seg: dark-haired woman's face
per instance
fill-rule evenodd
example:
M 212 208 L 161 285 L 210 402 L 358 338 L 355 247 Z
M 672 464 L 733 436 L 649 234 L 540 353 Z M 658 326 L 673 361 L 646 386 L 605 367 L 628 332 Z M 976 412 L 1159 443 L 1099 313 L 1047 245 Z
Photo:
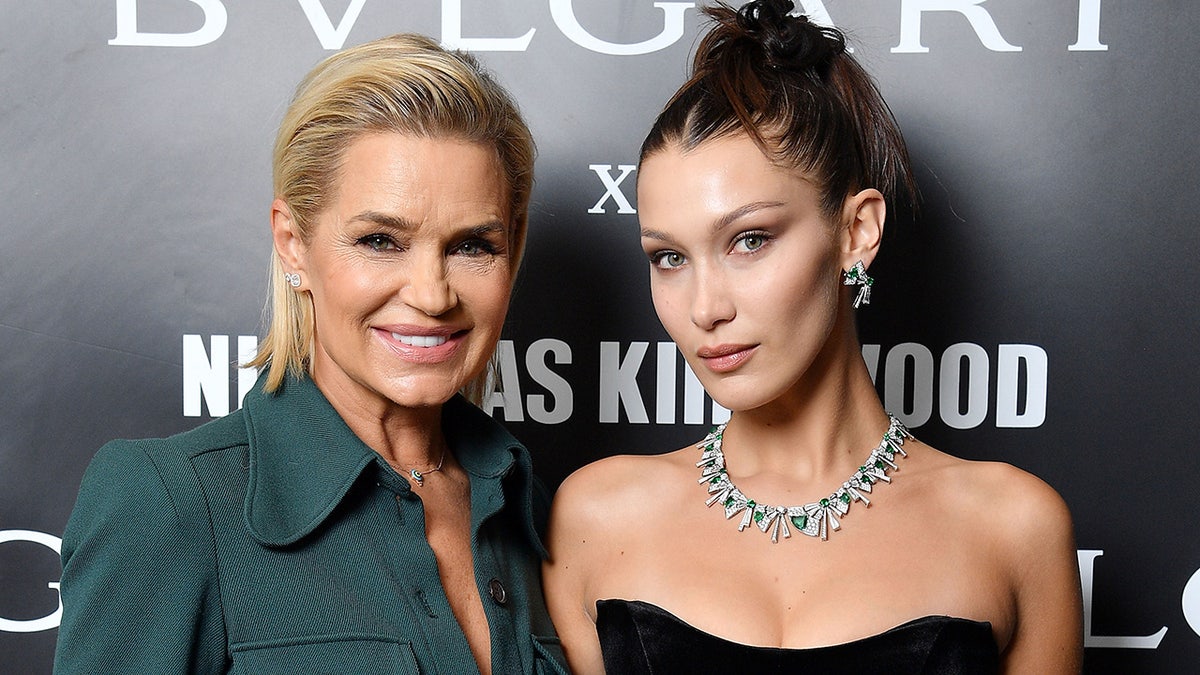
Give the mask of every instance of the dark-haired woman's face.
M 794 171 L 774 166 L 747 136 L 736 136 L 708 141 L 686 153 L 673 146 L 645 158 L 638 174 L 638 201 L 642 246 L 649 259 L 652 296 L 658 316 L 713 399 L 732 410 L 751 409 L 779 401 L 798 388 L 831 339 L 839 311 L 842 258 L 839 230 L 821 213 L 818 188 Z

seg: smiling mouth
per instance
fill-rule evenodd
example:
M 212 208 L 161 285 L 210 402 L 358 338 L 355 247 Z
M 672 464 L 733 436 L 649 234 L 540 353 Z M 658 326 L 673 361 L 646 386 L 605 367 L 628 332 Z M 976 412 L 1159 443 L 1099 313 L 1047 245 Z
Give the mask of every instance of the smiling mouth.
M 449 336 L 437 335 L 403 335 L 398 333 L 392 332 L 391 337 L 397 341 L 405 345 L 423 348 L 428 348 L 437 347 L 447 342 Z

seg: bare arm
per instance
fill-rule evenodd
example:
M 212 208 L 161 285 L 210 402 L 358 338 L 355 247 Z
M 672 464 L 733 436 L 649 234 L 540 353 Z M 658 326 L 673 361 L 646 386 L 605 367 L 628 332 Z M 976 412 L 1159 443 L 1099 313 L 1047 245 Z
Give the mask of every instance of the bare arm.
M 596 475 L 591 467 L 586 467 L 567 478 L 556 494 L 551 511 L 547 540 L 550 557 L 543 567 L 543 581 L 548 607 L 572 672 L 581 675 L 604 674 L 604 669 L 600 646 L 594 621 L 594 602 L 589 600 L 587 589 L 596 571 L 598 559 L 605 548 L 597 540 L 602 538 L 605 520 L 599 500 L 602 491 L 597 489 L 598 483 L 586 474 Z
M 1026 474 L 1017 483 L 1017 503 L 1023 504 L 1010 520 L 1007 534 L 1012 544 L 1012 565 L 1017 614 L 1013 636 L 1003 656 L 1003 673 L 1080 673 L 1082 666 L 1082 601 L 1077 557 L 1070 514 L 1064 501 L 1053 489 L 1039 480 Z

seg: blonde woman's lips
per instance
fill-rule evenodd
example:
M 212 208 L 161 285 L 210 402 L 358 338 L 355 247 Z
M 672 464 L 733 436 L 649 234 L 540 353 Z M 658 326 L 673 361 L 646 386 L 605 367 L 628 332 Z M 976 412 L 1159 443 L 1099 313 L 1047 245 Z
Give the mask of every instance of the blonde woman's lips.
M 390 326 L 382 328 L 375 328 L 376 332 L 391 351 L 405 361 L 416 363 L 439 363 L 452 358 L 465 341 L 467 330 L 457 330 L 453 327 Z

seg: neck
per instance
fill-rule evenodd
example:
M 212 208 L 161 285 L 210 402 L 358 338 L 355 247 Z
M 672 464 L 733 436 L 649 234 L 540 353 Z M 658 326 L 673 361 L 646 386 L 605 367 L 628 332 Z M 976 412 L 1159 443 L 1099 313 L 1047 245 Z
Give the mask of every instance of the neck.
M 812 481 L 823 484 L 842 481 L 878 443 L 889 422 L 866 368 L 856 337 L 831 341 L 789 393 L 759 408 L 735 412 L 725 430 L 726 455 L 735 473 L 746 476 L 764 473 L 779 475 L 801 483 Z
M 435 466 L 445 457 L 447 446 L 441 424 L 442 406 L 404 407 L 378 396 L 364 396 L 361 388 L 340 378 L 325 378 L 315 371 L 311 374 L 315 384 L 350 429 L 361 441 L 380 455 L 389 463 L 404 470 L 412 469 L 427 470 Z

